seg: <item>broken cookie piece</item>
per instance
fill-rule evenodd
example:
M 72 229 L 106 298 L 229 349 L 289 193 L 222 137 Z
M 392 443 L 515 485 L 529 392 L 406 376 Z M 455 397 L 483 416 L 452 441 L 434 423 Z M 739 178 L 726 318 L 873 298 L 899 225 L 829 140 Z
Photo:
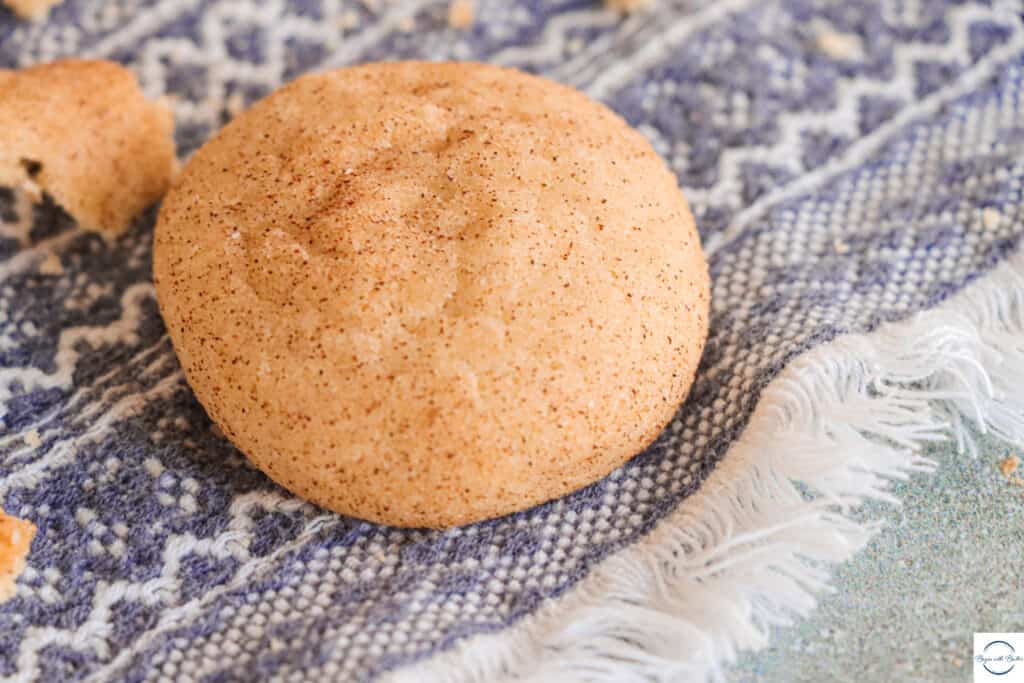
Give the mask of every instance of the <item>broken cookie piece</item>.
M 133 74 L 120 65 L 106 61 L 65 60 L 15 71 L 0 70 L 0 185 L 16 186 L 35 198 L 45 191 L 85 228 L 113 236 L 125 231 L 131 219 L 161 197 L 167 191 L 175 164 L 172 114 L 164 105 L 146 100 Z
M 25 559 L 29 552 L 30 546 L 36 532 L 36 526 L 30 522 L 6 514 L 0 508 L 0 603 L 10 599 L 15 593 L 15 580 L 25 568 Z
M 44 18 L 52 7 L 58 4 L 62 0 L 2 0 L 18 17 L 24 19 L 35 20 Z

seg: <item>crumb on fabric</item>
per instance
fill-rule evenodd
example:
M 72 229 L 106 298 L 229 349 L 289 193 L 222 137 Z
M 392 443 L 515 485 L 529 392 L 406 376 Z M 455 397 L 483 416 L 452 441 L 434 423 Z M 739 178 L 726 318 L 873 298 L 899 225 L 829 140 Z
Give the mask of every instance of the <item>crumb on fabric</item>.
M 850 245 L 841 239 L 837 238 L 833 241 L 833 246 L 837 254 L 843 255 L 849 253 L 851 249 Z
M 31 544 L 36 532 L 36 526 L 30 522 L 6 514 L 0 508 L 0 603 L 10 599 L 15 593 L 15 581 L 24 569 Z
M 449 5 L 448 12 L 448 23 L 451 28 L 464 29 L 471 27 L 474 21 L 475 8 L 473 0 L 452 0 Z
M 1021 463 L 1020 459 L 1016 455 L 1010 454 L 1001 461 L 998 466 L 1000 471 L 1007 480 L 1008 483 L 1016 487 L 1024 488 L 1024 479 L 1016 474 Z
M 225 107 L 229 115 L 233 117 L 245 110 L 245 101 L 241 93 L 235 92 L 228 96 L 225 103 Z
M 360 18 L 358 13 L 353 10 L 347 10 L 339 18 L 337 23 L 339 27 L 346 30 L 350 30 L 356 28 L 360 23 Z
M 1006 477 L 1012 477 L 1018 468 L 1020 464 L 1019 458 L 1017 456 L 1010 454 L 999 463 L 999 468 L 1002 474 Z
M 37 431 L 33 429 L 28 431 L 23 434 L 23 440 L 25 444 L 34 449 L 39 447 L 42 443 L 41 437 Z
M 406 16 L 399 20 L 397 27 L 399 31 L 406 34 L 411 33 L 415 30 L 416 26 L 414 18 L 410 16 Z
M 39 20 L 45 18 L 52 7 L 58 4 L 62 0 L 2 0 L 19 18 L 30 20 Z
M 829 29 L 819 32 L 816 39 L 818 49 L 824 54 L 832 59 L 843 60 L 857 59 L 863 55 L 863 43 L 858 35 L 842 33 Z
M 647 10 L 653 6 L 655 0 L 604 0 L 604 8 L 622 13 L 628 13 Z
M 63 267 L 60 259 L 54 252 L 48 252 L 41 262 L 38 269 L 40 274 L 49 275 L 58 275 L 63 273 Z

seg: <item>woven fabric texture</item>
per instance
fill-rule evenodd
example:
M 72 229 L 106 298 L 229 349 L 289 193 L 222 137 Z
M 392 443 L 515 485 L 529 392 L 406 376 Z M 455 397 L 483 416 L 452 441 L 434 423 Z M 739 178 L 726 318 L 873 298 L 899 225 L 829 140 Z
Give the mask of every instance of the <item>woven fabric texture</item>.
M 693 392 L 673 423 L 650 448 L 604 480 L 571 496 L 507 518 L 443 532 L 385 528 L 326 513 L 286 493 L 253 468 L 215 431 L 185 383 L 157 312 L 151 281 L 152 211 L 110 244 L 81 230 L 52 202 L 37 207 L 0 188 L 0 507 L 35 522 L 40 529 L 16 597 L 0 607 L 0 679 L 57 681 L 244 680 L 365 680 L 430 658 L 477 634 L 498 633 L 563 595 L 601 562 L 628 547 L 700 487 L 746 424 L 762 389 L 797 355 L 847 332 L 865 332 L 935 306 L 1006 259 L 1020 241 L 1024 143 L 1024 9 L 1018 1 L 888 0 L 659 0 L 650 11 L 620 17 L 587 0 L 477 1 L 475 24 L 465 31 L 447 27 L 447 3 L 421 0 L 376 3 L 335 0 L 67 0 L 44 21 L 29 24 L 0 13 L 0 67 L 11 68 L 68 56 L 110 57 L 134 69 L 148 94 L 170 96 L 183 160 L 243 106 L 306 71 L 381 59 L 471 59 L 515 66 L 573 84 L 612 107 L 648 136 L 690 197 L 709 258 L 713 282 L 711 334 Z

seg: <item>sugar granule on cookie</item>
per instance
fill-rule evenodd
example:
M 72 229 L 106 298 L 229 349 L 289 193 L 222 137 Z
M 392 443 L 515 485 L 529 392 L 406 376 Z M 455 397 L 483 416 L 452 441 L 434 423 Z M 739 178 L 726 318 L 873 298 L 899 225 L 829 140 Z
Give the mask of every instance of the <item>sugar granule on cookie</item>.
M 0 603 L 10 599 L 15 593 L 15 581 L 24 569 L 31 544 L 36 532 L 36 526 L 30 522 L 6 514 L 0 508 Z
M 43 19 L 48 14 L 50 9 L 61 2 L 63 0 L 2 0 L 19 18 L 33 20 Z
M 0 70 L 0 185 L 14 186 L 33 196 L 45 191 L 85 228 L 113 236 L 125 231 L 133 218 L 161 197 L 168 189 L 176 162 L 171 111 L 164 105 L 146 100 L 132 72 L 109 61 L 65 60 L 15 71 Z

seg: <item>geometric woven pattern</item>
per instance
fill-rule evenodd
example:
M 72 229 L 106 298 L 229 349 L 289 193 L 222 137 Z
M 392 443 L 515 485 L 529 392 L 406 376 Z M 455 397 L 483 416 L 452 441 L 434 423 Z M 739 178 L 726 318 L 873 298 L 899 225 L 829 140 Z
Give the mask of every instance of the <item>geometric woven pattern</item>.
M 15 680 L 364 680 L 443 651 L 464 638 L 502 630 L 562 594 L 604 559 L 640 537 L 699 486 L 746 424 L 760 391 L 792 357 L 844 332 L 863 331 L 932 307 L 1006 258 L 1024 234 L 1024 30 L 1020 2 L 921 0 L 663 0 L 650 12 L 621 19 L 588 2 L 479 2 L 472 31 L 447 28 L 444 2 L 67 0 L 43 23 L 25 24 L 0 14 L 0 68 L 74 55 L 113 58 L 135 70 L 148 94 L 172 98 L 183 159 L 242 107 L 305 71 L 381 58 L 472 59 L 518 66 L 574 85 L 607 103 L 651 139 L 690 196 L 709 255 L 713 280 L 711 336 L 693 392 L 673 424 L 647 451 L 592 487 L 520 514 L 445 532 L 390 529 L 329 514 L 286 493 L 255 469 L 214 429 L 187 387 L 158 315 L 151 282 L 152 210 L 115 242 L 84 233 L 52 203 L 35 207 L 0 189 L 0 507 L 37 523 L 39 532 L 16 598 L 0 606 L 0 680 Z

